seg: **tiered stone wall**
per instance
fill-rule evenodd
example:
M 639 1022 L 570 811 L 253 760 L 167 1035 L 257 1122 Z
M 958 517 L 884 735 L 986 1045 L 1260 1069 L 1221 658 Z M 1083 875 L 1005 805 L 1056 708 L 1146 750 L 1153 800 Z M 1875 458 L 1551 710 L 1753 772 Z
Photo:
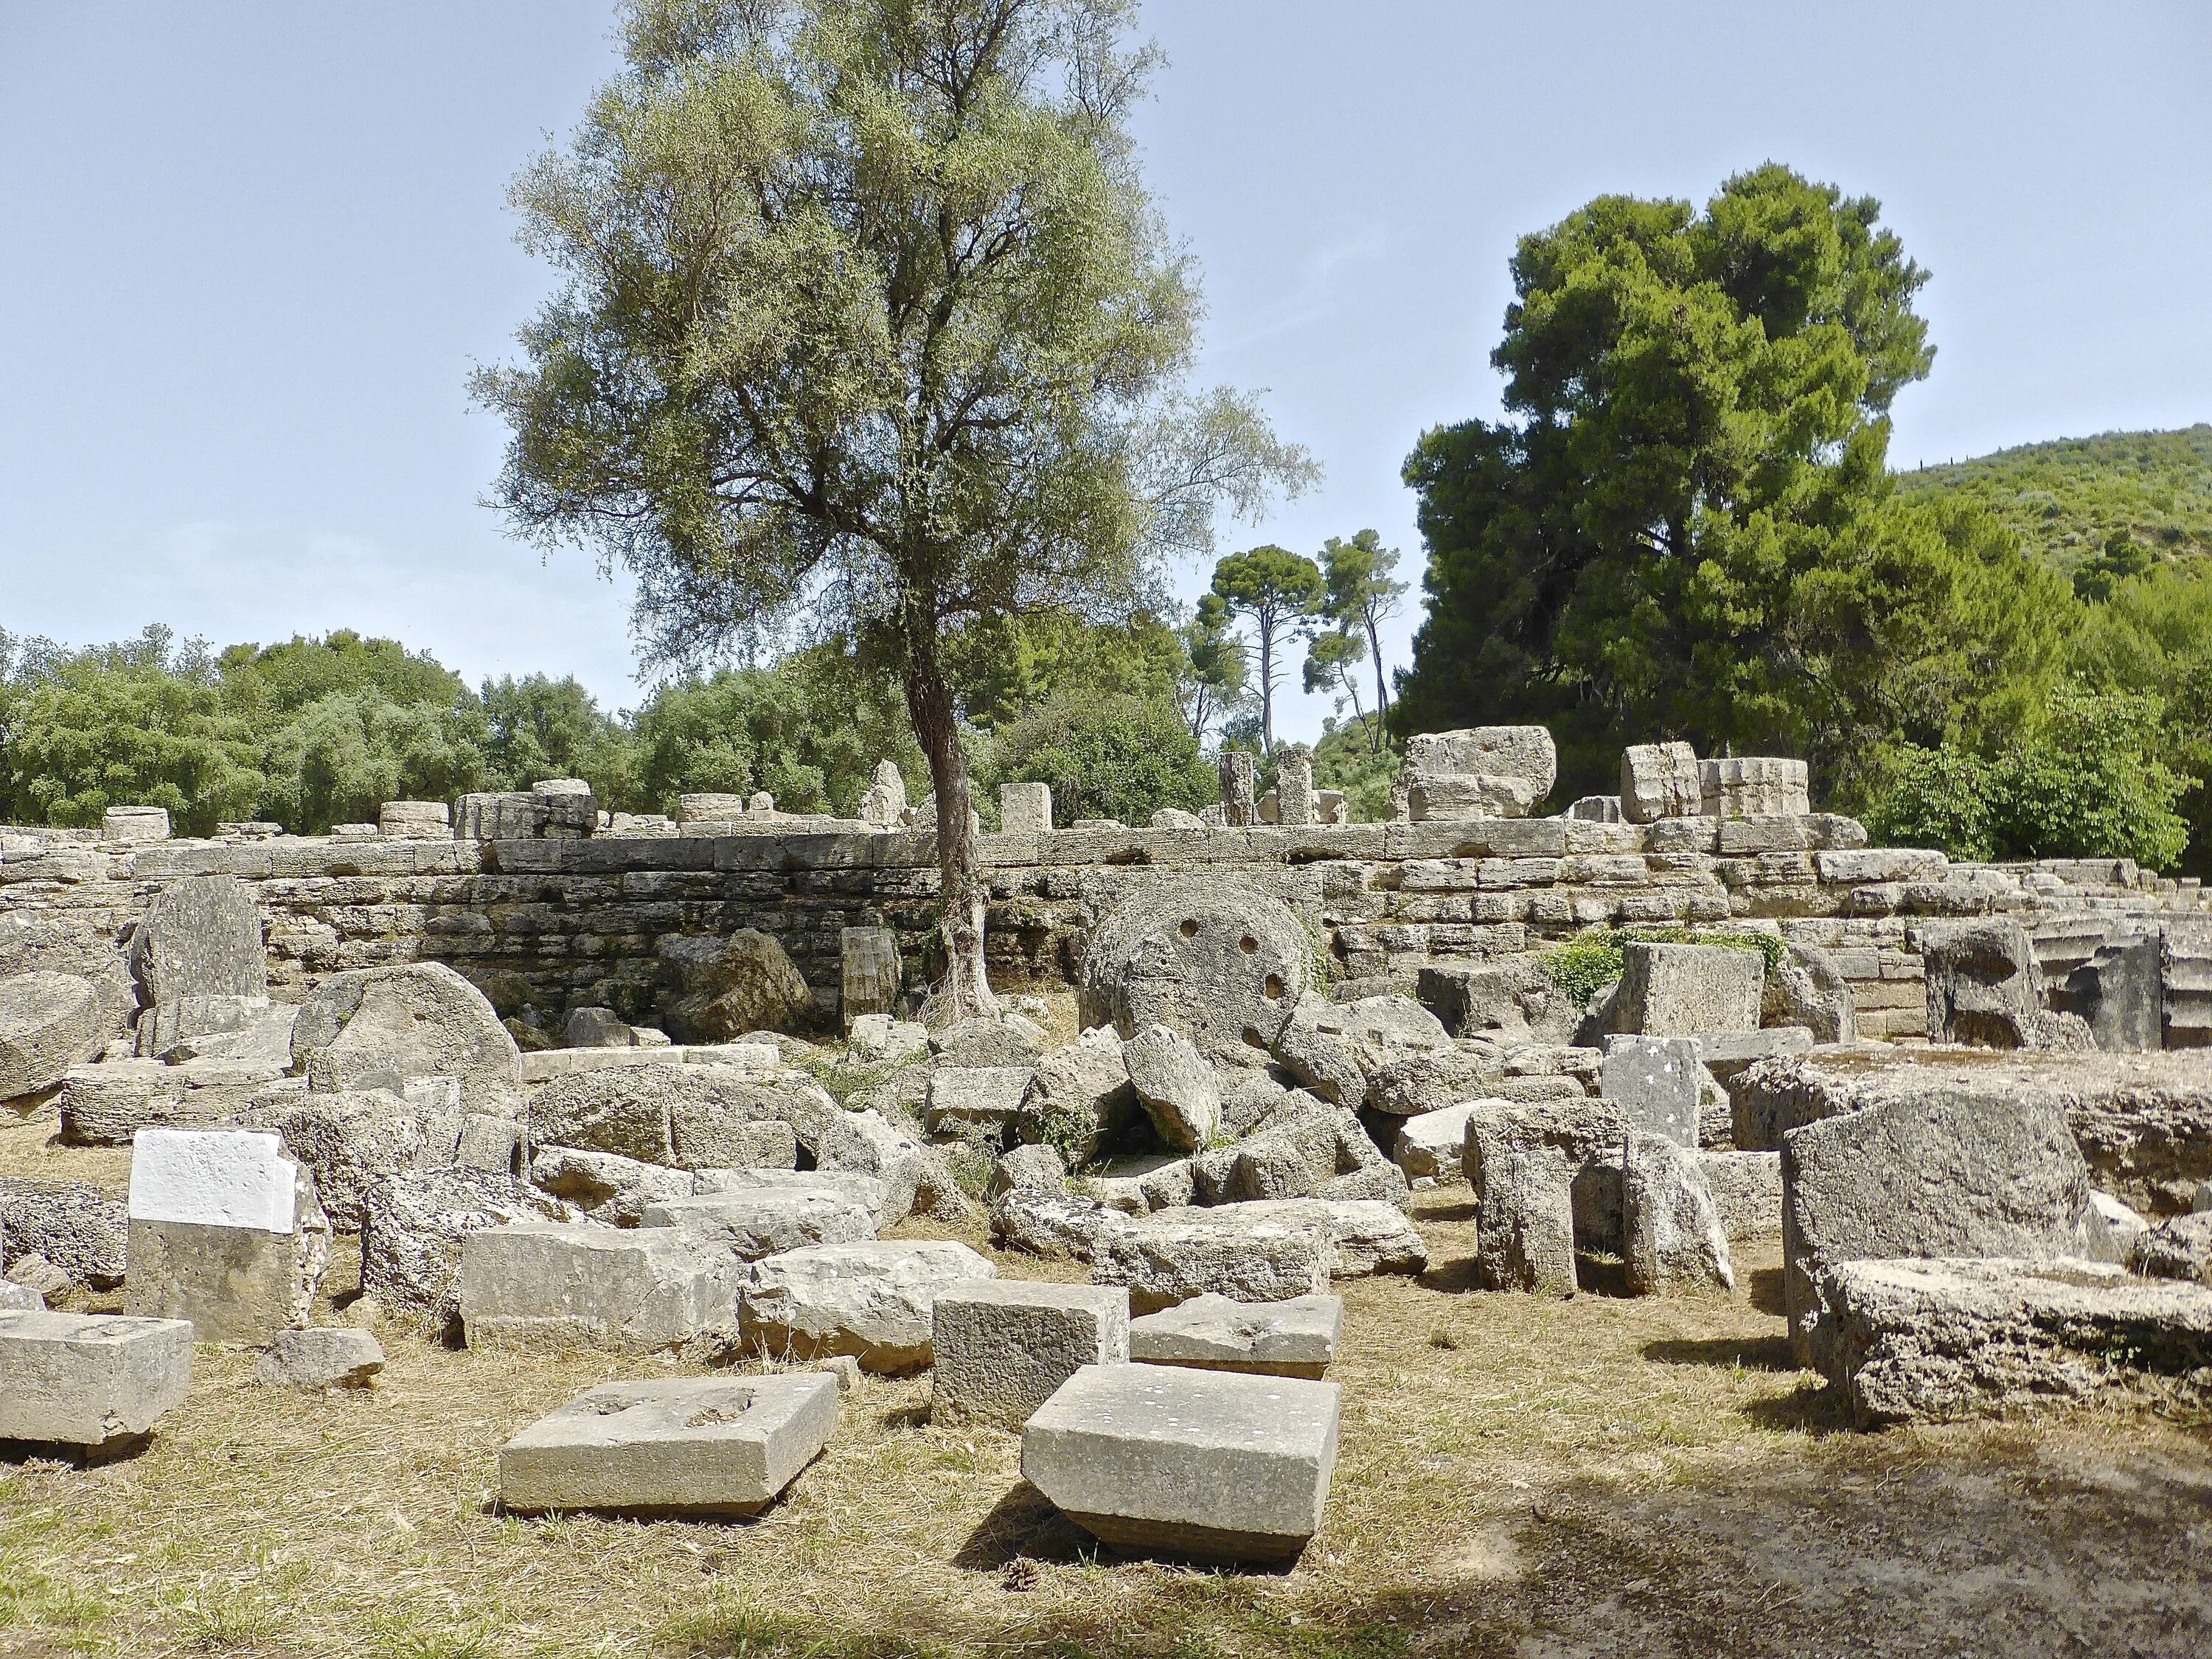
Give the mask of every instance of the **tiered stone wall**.
M 1733 819 L 1682 817 L 1642 824 L 1547 818 L 1283 827 L 1056 830 L 984 836 L 993 982 L 1007 990 L 1073 984 L 1086 928 L 1132 883 L 1164 869 L 1208 869 L 1287 899 L 1316 930 L 1346 988 L 1408 988 L 1421 966 L 1494 959 L 1553 944 L 1590 927 L 1758 924 L 1835 952 L 1870 1036 L 1924 1031 L 1923 988 L 1915 928 L 1923 919 L 2001 913 L 2017 914 L 2057 968 L 2086 957 L 2109 928 L 2134 916 L 2164 927 L 2182 963 L 2212 963 L 2212 931 L 2197 884 L 2152 877 L 2125 860 L 2047 861 L 2035 866 L 1956 865 L 1936 852 L 1867 848 L 1860 825 L 1844 817 L 1814 814 Z M 286 837 L 143 842 L 101 842 L 95 832 L 0 830 L 0 915 L 72 914 L 119 938 L 162 883 L 189 873 L 229 872 L 254 885 L 267 909 L 275 994 L 295 996 L 325 972 L 398 961 L 445 960 L 481 985 L 504 1014 L 530 1010 L 554 1024 L 572 1006 L 605 1004 L 633 1019 L 649 1015 L 657 988 L 655 947 L 661 937 L 759 928 L 779 938 L 819 994 L 835 994 L 844 927 L 886 925 L 899 934 L 914 986 L 933 953 L 934 837 L 924 833 L 749 833 L 487 841 Z M 2212 974 L 2170 973 L 2169 1021 L 2212 1038 Z

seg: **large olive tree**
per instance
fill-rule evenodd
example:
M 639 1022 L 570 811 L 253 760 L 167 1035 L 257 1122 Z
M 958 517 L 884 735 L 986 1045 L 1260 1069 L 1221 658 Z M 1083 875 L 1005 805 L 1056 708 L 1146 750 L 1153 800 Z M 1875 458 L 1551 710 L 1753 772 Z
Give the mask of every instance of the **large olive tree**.
M 498 498 L 524 532 L 546 543 L 580 543 L 635 574 L 637 630 L 648 658 L 667 663 L 841 634 L 896 667 L 934 783 L 949 995 L 964 1011 L 993 1006 L 982 961 L 983 903 L 962 744 L 941 642 L 974 620 L 1054 609 L 1105 618 L 1150 596 L 1162 557 L 1206 552 L 1218 510 L 1250 514 L 1278 488 L 1299 488 L 1311 467 L 1237 394 L 1186 391 L 1201 310 L 1193 268 L 1166 236 L 1142 185 L 1127 121 L 1152 59 L 1129 40 L 1130 0 L 635 0 L 624 9 L 625 70 L 597 94 L 568 148 L 538 158 L 514 188 L 526 242 L 567 280 L 523 332 L 521 363 L 480 374 L 475 389 L 514 428 Z

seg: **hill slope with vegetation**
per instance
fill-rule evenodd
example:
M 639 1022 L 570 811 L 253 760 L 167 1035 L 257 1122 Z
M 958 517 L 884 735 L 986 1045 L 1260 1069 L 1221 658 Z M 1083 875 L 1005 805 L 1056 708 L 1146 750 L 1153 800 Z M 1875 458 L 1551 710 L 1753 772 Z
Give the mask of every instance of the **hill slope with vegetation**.
M 1906 496 L 1970 501 L 2014 531 L 2025 548 L 2070 575 L 2101 560 L 2123 566 L 2114 575 L 2136 574 L 2151 562 L 2212 555 L 2212 424 L 2201 423 L 2180 431 L 2114 433 L 2030 444 L 1960 462 L 1898 474 L 1899 490 Z

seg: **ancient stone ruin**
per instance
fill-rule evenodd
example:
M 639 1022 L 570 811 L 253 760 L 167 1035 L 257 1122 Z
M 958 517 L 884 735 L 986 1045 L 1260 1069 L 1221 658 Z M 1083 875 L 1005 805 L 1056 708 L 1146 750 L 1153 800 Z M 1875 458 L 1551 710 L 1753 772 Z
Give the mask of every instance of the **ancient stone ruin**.
M 165 815 L 118 808 L 99 830 L 0 830 L 0 1102 L 76 1146 L 131 1147 L 130 1190 L 0 1179 L 0 1438 L 125 1454 L 186 1396 L 194 1339 L 256 1348 L 264 1381 L 301 1389 L 371 1388 L 385 1357 L 368 1323 L 473 1349 L 585 1345 L 705 1371 L 598 1387 L 487 1453 L 508 1510 L 751 1516 L 837 1449 L 841 1392 L 863 1375 L 929 1374 L 938 1420 L 1020 1436 L 1024 1475 L 1055 1509 L 1109 1547 L 1218 1561 L 1293 1559 L 1321 1524 L 1339 1446 L 1345 1281 L 1432 1266 L 1413 1194 L 1464 1182 L 1477 1238 L 1466 1282 L 1498 1293 L 1741 1296 L 1738 1252 L 1778 1238 L 1793 1348 L 1864 1425 L 2204 1395 L 2212 1360 L 2212 922 L 2197 889 L 2112 860 L 1969 866 L 1924 850 L 1872 848 L 1853 819 L 1814 811 L 1802 763 L 1641 745 L 1623 756 L 1620 791 L 1542 816 L 1558 769 L 1542 728 L 1497 726 L 1414 738 L 1395 819 L 1352 824 L 1294 752 L 1260 796 L 1250 756 L 1224 756 L 1218 808 L 1056 829 L 1042 786 L 1010 785 L 981 845 L 997 1017 L 931 1028 L 921 1019 L 936 962 L 934 814 L 885 766 L 853 821 L 783 815 L 769 797 L 684 796 L 676 820 L 605 815 L 580 783 L 385 807 L 377 823 L 303 839 L 237 823 L 210 840 L 171 839 Z M 358 1237 L 364 1311 L 347 1328 L 312 1324 L 334 1236 Z M 1619 957 L 1596 983 L 1565 971 L 1569 945 Z M 121 1291 L 122 1315 L 48 1310 L 47 1303 Z M 905 1225 L 971 1224 L 973 1244 Z

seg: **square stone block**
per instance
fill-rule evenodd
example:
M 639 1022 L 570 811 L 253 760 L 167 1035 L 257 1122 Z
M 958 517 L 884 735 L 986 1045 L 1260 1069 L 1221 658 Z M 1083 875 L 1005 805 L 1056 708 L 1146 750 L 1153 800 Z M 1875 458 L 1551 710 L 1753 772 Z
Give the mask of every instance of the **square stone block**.
M 1202 1296 L 1131 1323 L 1130 1358 L 1140 1363 L 1318 1380 L 1334 1358 L 1343 1327 L 1343 1298 L 1334 1294 L 1302 1297 L 1273 1304 L 1245 1304 L 1217 1295 Z
M 187 1321 L 34 1311 L 0 1314 L 0 1440 L 78 1446 L 93 1452 L 118 1447 L 150 1433 L 159 1419 L 184 1401 L 191 1382 L 193 1328 Z
M 793 1374 L 735 1379 L 715 1378 L 613 1382 L 593 1389 L 509 1440 L 499 1455 L 500 1501 L 503 1509 L 520 1514 L 591 1510 L 642 1515 L 755 1515 L 772 1503 L 825 1447 L 838 1424 L 838 1381 L 828 1373 Z
M 1022 1473 L 1056 1508 L 1108 1545 L 1212 1561 L 1294 1559 L 1318 1528 L 1337 1453 L 1341 1392 L 1334 1383 L 1133 1364 L 1083 1368 L 1031 1417 L 1024 1431 Z
M 933 1417 L 945 1423 L 981 1422 L 1017 1430 L 1082 1366 L 1125 1364 L 1130 1357 L 1128 1296 L 1120 1287 L 994 1280 L 957 1285 L 938 1295 L 933 1304 Z
M 1765 959 L 1757 951 L 1733 946 L 1632 942 L 1624 946 L 1624 966 L 1616 1006 L 1616 1022 L 1620 1030 L 1649 1036 L 1673 1036 L 1758 1030 L 1760 1022 Z
M 199 1341 L 264 1345 L 280 1331 L 305 1326 L 329 1257 L 330 1224 L 307 1170 L 285 1153 L 280 1136 L 265 1131 L 148 1128 L 134 1136 L 130 1194 L 125 1306 L 134 1317 L 189 1320 Z

